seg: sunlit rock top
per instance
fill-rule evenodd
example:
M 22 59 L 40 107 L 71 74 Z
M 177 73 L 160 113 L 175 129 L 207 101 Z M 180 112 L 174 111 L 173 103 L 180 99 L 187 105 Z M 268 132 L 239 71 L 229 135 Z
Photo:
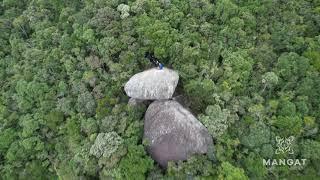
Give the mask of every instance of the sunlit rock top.
M 178 83 L 179 77 L 178 73 L 176 71 L 166 68 L 161 69 L 154 68 L 136 74 L 130 78 L 126 84 L 124 89 L 128 96 L 133 98 L 145 100 L 153 100 L 170 99 L 172 96 Z

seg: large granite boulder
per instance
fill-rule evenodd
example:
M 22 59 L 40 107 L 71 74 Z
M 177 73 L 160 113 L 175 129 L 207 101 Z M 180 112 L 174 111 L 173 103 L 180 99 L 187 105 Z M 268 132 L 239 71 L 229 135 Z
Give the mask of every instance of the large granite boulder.
M 124 88 L 124 89 L 128 96 L 136 99 L 149 100 L 153 100 L 170 99 L 172 96 L 178 83 L 179 77 L 178 73 L 172 70 L 167 68 L 163 68 L 162 70 L 155 68 L 148 70 L 136 74 L 129 79 Z
M 153 159 L 159 163 L 162 167 L 166 167 L 168 161 L 186 160 L 190 155 L 208 153 L 209 148 L 213 148 L 212 139 L 207 130 L 193 115 L 176 101 L 169 100 L 167 101 L 155 101 L 149 106 L 145 115 L 144 130 L 144 139 L 146 139 L 148 143 L 148 147 L 147 149 Z

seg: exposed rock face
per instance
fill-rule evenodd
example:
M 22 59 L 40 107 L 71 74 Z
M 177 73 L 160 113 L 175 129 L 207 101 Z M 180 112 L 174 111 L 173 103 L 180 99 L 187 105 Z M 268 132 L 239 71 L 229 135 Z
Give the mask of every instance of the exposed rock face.
M 136 99 L 149 100 L 153 100 L 170 99 L 172 96 L 178 83 L 179 77 L 178 73 L 170 69 L 166 68 L 160 70 L 156 68 L 154 68 L 149 70 L 138 73 L 131 77 L 129 81 L 125 85 L 124 89 L 128 96 Z
M 207 130 L 192 114 L 175 101 L 155 101 L 149 106 L 145 115 L 144 130 L 144 138 L 149 142 L 148 150 L 154 160 L 156 160 L 161 166 L 166 167 L 168 161 L 186 160 L 190 155 L 198 153 L 200 154 L 208 152 L 208 148 L 213 146 L 212 139 Z

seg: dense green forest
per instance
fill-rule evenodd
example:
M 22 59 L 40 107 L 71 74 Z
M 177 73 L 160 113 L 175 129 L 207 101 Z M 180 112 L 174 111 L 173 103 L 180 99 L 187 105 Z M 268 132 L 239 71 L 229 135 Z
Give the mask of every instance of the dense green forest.
M 0 0 L 0 179 L 173 179 L 292 179 L 297 178 L 320 179 L 320 135 L 318 130 L 320 122 L 320 4 L 318 0 L 166 0 Z M 132 75 L 152 67 L 144 57 L 145 52 L 153 52 L 166 66 L 179 72 L 180 78 L 177 91 L 188 98 L 191 110 L 208 129 L 214 140 L 214 149 L 212 153 L 192 156 L 188 161 L 169 164 L 167 169 L 160 168 L 147 153 L 142 135 L 145 108 L 128 106 L 128 98 L 123 89 L 124 85 Z M 295 138 L 293 145 L 294 154 L 275 154 L 277 136 Z M 265 166 L 262 159 L 308 159 L 302 166 Z M 105 149 L 95 149 L 94 143 L 99 133 L 105 133 L 112 146 Z M 90 153 L 90 149 L 107 153 L 108 157 L 97 158 Z

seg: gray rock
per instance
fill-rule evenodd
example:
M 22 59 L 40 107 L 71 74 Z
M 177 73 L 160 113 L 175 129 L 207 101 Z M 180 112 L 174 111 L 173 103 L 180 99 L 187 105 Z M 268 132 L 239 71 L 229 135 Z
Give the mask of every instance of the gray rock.
M 178 83 L 179 77 L 178 73 L 170 69 L 166 68 L 160 70 L 156 68 L 154 68 L 140 73 L 138 73 L 131 77 L 129 81 L 125 85 L 124 89 L 128 96 L 133 98 L 145 100 L 164 99 L 170 99 L 172 96 Z
M 187 110 L 181 106 L 178 102 L 170 100 L 168 101 L 155 101 L 149 106 L 145 115 L 144 130 L 144 139 L 147 140 L 148 145 L 147 149 L 153 159 L 159 163 L 162 167 L 166 167 L 168 161 L 186 160 L 190 155 L 208 153 L 209 148 L 213 148 L 212 138 L 205 127 Z

